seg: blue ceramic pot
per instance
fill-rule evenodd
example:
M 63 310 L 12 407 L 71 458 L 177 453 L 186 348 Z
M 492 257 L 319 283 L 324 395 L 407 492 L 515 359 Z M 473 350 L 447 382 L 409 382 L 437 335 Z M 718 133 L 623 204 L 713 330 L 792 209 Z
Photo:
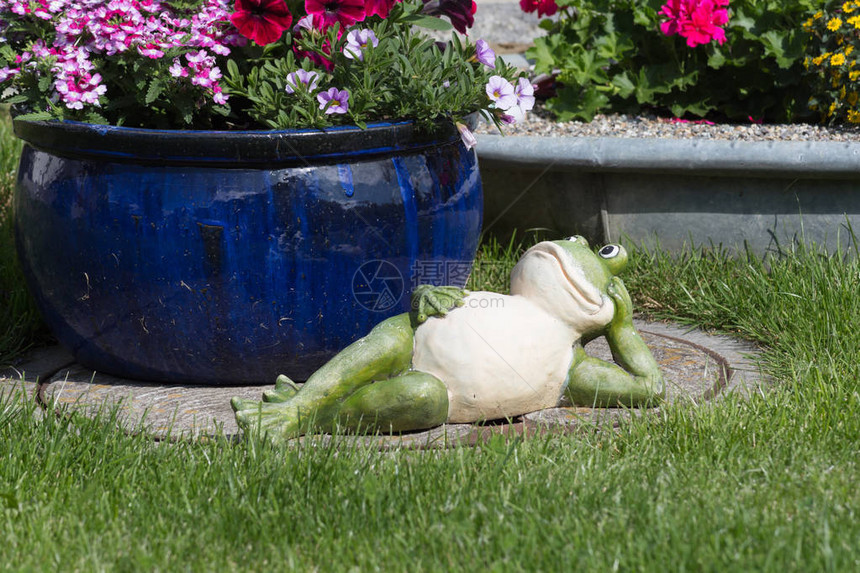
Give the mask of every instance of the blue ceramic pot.
M 209 384 L 272 383 L 278 372 L 302 379 L 384 318 L 408 310 L 409 292 L 417 282 L 464 284 L 476 251 L 482 216 L 481 184 L 475 154 L 466 150 L 453 126 L 443 126 L 432 137 L 415 132 L 409 123 L 315 131 L 240 132 L 157 131 L 70 123 L 15 121 L 15 133 L 26 142 L 20 164 L 15 202 L 17 248 L 29 285 L 49 326 L 82 364 L 99 371 L 141 380 Z

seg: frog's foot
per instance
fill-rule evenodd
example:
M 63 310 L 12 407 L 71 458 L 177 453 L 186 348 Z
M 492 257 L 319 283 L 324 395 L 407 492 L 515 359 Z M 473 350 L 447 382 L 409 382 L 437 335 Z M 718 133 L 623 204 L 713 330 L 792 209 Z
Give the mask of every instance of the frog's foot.
M 471 294 L 467 290 L 451 286 L 419 285 L 414 291 L 411 299 L 412 309 L 417 312 L 417 322 L 422 323 L 432 316 L 444 316 L 454 308 L 463 306 L 465 297 Z
M 264 402 L 253 400 L 246 400 L 234 397 L 231 401 L 231 405 L 235 413 L 238 425 L 247 435 L 258 432 L 273 443 L 283 442 L 300 436 L 310 425 L 310 418 L 302 416 L 299 408 L 289 402 Z
M 275 388 L 271 390 L 267 390 L 263 392 L 263 402 L 278 403 L 286 402 L 298 393 L 299 389 L 298 385 L 285 375 L 279 375 L 276 380 Z

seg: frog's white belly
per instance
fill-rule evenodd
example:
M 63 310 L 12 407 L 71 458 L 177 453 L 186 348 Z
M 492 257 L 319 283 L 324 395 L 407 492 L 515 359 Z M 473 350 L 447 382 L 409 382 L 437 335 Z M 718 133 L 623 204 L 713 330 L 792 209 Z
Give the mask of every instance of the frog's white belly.
M 448 422 L 461 423 L 515 416 L 557 405 L 564 388 L 573 356 L 572 343 L 580 337 L 578 333 L 524 297 L 485 292 L 473 292 L 466 298 L 464 306 L 450 311 L 446 317 L 432 317 L 416 330 L 413 363 L 413 368 L 435 375 L 447 386 L 449 400 Z

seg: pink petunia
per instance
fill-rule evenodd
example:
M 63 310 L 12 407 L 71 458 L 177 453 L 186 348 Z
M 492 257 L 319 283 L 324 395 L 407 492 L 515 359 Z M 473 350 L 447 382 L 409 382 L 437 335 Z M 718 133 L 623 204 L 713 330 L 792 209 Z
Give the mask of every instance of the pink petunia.
M 555 0 L 520 0 L 520 7 L 524 12 L 529 13 L 537 11 L 538 17 L 551 16 L 555 14 L 558 10 L 558 7 Z
M 306 0 L 305 7 L 308 14 L 314 16 L 313 22 L 316 27 L 325 31 L 336 23 L 340 24 L 341 30 L 364 20 L 366 16 L 364 0 Z
M 365 6 L 366 16 L 369 17 L 373 15 L 377 15 L 383 19 L 387 18 L 390 11 L 394 4 L 402 1 L 400 0 L 365 0 Z
M 236 0 L 236 11 L 230 16 L 230 20 L 242 35 L 260 45 L 266 45 L 277 41 L 290 26 L 293 21 L 285 0 Z

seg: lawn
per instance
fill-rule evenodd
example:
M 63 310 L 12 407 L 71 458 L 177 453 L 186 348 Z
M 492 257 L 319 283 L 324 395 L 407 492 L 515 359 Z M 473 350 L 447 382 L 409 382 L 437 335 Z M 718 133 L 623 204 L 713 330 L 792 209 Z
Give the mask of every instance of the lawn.
M 117 431 L 108 414 L 96 421 L 33 415 L 32 407 L 13 403 L 0 404 L 0 506 L 4 543 L 0 544 L 0 563 L 13 570 L 393 570 L 459 570 L 848 571 L 860 569 L 860 341 L 860 265 L 857 260 L 801 247 L 771 258 L 731 257 L 717 249 L 701 248 L 674 255 L 635 249 L 626 280 L 640 310 L 735 334 L 763 345 L 766 368 L 777 382 L 765 393 L 697 407 L 667 407 L 657 416 L 632 421 L 619 431 L 505 441 L 497 438 L 479 448 L 434 452 L 378 452 L 357 447 L 275 449 L 252 440 L 234 444 L 223 440 L 162 445 Z M 0 357 L 39 340 L 40 328 L 23 293 L 12 255 L 8 215 L 1 215 L 0 228 Z M 488 243 L 482 248 L 478 287 L 504 288 L 501 280 L 517 251 Z M 15 145 L 2 123 L 0 207 L 7 201 Z

